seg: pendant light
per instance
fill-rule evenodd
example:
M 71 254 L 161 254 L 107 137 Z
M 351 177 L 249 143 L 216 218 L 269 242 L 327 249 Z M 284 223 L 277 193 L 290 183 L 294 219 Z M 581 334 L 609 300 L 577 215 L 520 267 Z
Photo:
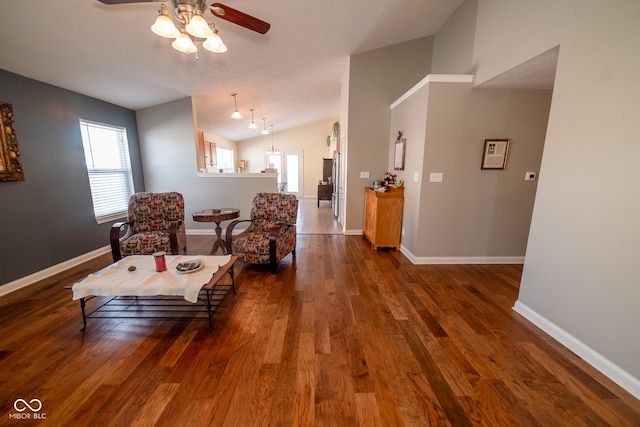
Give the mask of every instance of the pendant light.
M 254 108 L 252 108 L 251 110 L 250 108 L 251 114 L 251 122 L 248 127 L 248 128 L 253 129 L 257 129 L 257 126 L 254 121 Z
M 271 124 L 271 132 L 272 138 L 271 147 L 266 150 L 265 153 L 265 154 L 270 155 L 278 155 L 281 153 L 280 152 L 276 147 L 275 149 L 273 141 L 274 137 L 273 128 L 273 124 Z
M 238 119 L 242 119 L 242 115 L 239 112 L 237 106 L 237 98 L 238 94 L 236 93 L 234 93 L 230 96 L 234 97 L 234 101 L 235 109 L 231 116 L 231 118 Z
M 268 135 L 269 133 L 267 129 L 266 128 L 266 118 L 261 119 L 263 120 L 263 129 L 261 133 L 263 135 Z

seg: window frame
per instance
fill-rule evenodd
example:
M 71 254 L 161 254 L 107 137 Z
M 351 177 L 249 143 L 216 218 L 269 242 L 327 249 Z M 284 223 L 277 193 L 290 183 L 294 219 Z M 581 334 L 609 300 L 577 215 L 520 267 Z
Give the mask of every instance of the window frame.
M 79 118 L 79 123 L 84 154 L 95 219 L 98 224 L 109 222 L 119 219 L 126 218 L 129 198 L 135 191 L 127 133 L 126 127 L 114 125 Z M 118 167 L 92 167 L 90 161 L 95 165 L 97 157 L 96 153 L 98 141 L 91 141 L 91 129 L 96 131 L 105 130 L 116 133 L 117 141 L 108 141 L 114 146 L 107 148 L 118 151 L 110 153 L 119 161 Z

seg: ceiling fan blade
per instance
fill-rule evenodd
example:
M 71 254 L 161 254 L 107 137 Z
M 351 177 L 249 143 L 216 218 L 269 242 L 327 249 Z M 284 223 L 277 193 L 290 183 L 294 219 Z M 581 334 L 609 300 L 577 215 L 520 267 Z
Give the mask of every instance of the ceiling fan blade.
M 104 4 L 110 5 L 121 4 L 138 3 L 149 2 L 153 2 L 166 1 L 164 0 L 97 0 L 100 2 Z
M 270 28 L 270 24 L 257 18 L 253 17 L 242 12 L 220 3 L 213 3 L 210 9 L 213 14 L 218 17 L 241 26 L 265 35 Z

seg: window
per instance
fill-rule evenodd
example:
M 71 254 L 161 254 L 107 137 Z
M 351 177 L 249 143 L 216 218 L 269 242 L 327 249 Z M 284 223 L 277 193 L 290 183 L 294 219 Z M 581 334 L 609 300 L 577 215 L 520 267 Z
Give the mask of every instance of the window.
M 234 167 L 233 150 L 216 146 L 217 167 L 219 171 L 221 168 L 223 173 L 234 173 Z
M 81 120 L 80 126 L 95 216 L 98 223 L 103 223 L 126 216 L 129 197 L 134 193 L 134 188 L 130 162 L 127 137 L 125 128 Z

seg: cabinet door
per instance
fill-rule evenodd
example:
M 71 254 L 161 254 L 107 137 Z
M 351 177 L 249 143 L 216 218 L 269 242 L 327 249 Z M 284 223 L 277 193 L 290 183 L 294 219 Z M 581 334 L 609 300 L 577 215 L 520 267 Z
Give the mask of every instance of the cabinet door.
M 365 235 L 369 235 L 368 236 L 373 245 L 375 241 L 376 220 L 377 212 L 377 200 L 375 196 L 372 192 L 366 191 L 365 209 L 364 228 Z
M 216 146 L 214 142 L 204 141 L 204 148 L 203 150 L 204 154 L 204 158 L 206 167 L 214 167 L 217 163 L 216 150 Z

